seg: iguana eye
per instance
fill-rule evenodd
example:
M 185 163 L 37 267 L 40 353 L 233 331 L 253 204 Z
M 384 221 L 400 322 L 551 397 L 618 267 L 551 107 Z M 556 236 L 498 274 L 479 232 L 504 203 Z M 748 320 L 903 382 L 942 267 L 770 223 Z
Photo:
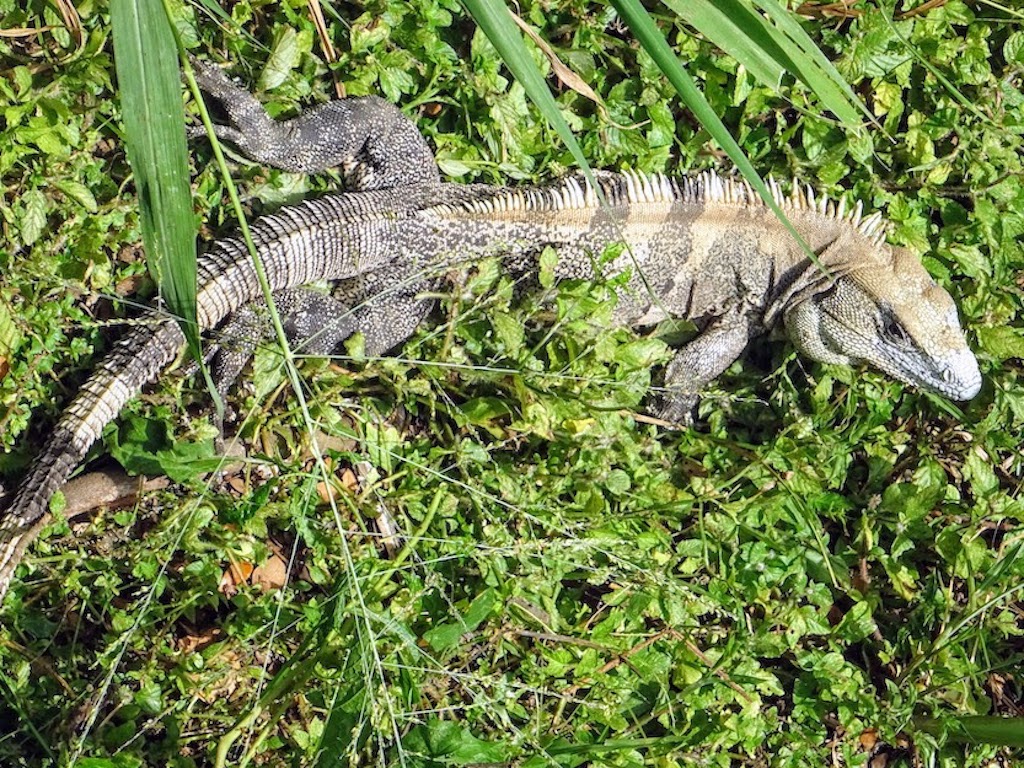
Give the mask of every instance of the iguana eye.
M 885 338 L 889 340 L 904 346 L 908 346 L 912 343 L 908 334 L 904 328 L 895 317 L 890 315 L 883 318 L 881 331 Z

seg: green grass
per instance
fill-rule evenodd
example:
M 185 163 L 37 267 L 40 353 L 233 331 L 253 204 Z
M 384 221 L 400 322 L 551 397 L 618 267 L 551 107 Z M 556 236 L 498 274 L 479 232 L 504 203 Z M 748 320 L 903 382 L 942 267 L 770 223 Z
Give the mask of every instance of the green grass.
M 609 327 L 610 286 L 554 286 L 555 303 L 520 296 L 490 263 L 480 266 L 393 360 L 304 362 L 308 407 L 340 478 L 336 512 L 322 503 L 305 424 L 273 349 L 260 353 L 250 387 L 235 397 L 251 458 L 208 482 L 213 432 L 203 386 L 171 376 L 130 407 L 95 454 L 172 478 L 176 485 L 89 521 L 58 522 L 35 547 L 3 607 L 0 641 L 0 764 L 85 766 L 334 765 L 350 761 L 406 765 L 864 765 L 879 750 L 895 765 L 979 766 L 1020 757 L 1020 721 L 978 719 L 1017 714 L 1021 706 L 1022 473 L 1024 318 L 1022 302 L 1024 35 L 1019 18 L 993 5 L 950 1 L 920 15 L 862 5 L 859 17 L 802 22 L 885 129 L 855 136 L 839 128 L 788 78 L 780 99 L 709 44 L 659 16 L 661 29 L 761 175 L 798 178 L 887 214 L 893 242 L 913 246 L 957 300 L 987 381 L 980 397 L 959 407 L 871 373 L 809 364 L 782 342 L 761 343 L 710 390 L 697 429 L 668 433 L 639 420 L 652 365 L 667 359 L 662 342 Z M 142 263 L 135 187 L 124 155 L 105 7 L 81 3 L 81 44 L 51 8 L 0 0 L 3 29 L 52 25 L 36 36 L 2 37 L 0 163 L 5 195 L 0 211 L 1 470 L 12 485 L 111 336 L 108 324 L 154 293 Z M 232 5 L 228 19 L 172 4 L 184 44 L 208 58 L 226 59 L 278 115 L 334 93 L 380 93 L 405 107 L 435 147 L 444 173 L 458 181 L 544 181 L 574 165 L 571 156 L 454 2 L 381 2 L 324 9 L 338 60 L 329 73 L 305 6 Z M 682 171 L 716 165 L 719 157 L 609 6 L 523 4 L 519 13 L 603 99 L 607 112 L 563 86 L 556 98 L 592 167 Z M 241 164 L 234 169 L 246 206 L 255 213 L 335 185 L 329 176 L 312 180 Z M 233 215 L 205 142 L 193 145 L 196 196 L 208 236 L 230 231 Z M 409 537 L 387 554 L 377 525 L 383 516 Z M 263 566 L 251 583 L 236 583 L 231 567 Z

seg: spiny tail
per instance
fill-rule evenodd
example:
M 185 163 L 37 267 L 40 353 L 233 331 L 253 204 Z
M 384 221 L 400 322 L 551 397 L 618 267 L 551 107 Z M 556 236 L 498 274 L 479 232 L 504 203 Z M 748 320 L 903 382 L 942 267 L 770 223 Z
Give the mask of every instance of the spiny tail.
M 184 342 L 183 334 L 174 322 L 165 320 L 156 325 L 142 325 L 121 339 L 80 391 L 55 428 L 42 453 L 35 461 L 32 470 L 22 483 L 13 502 L 0 518 L 0 602 L 4 596 L 24 551 L 47 521 L 50 500 L 56 491 L 66 483 L 70 474 L 101 434 L 103 428 L 119 414 L 124 405 L 157 376 L 175 358 Z

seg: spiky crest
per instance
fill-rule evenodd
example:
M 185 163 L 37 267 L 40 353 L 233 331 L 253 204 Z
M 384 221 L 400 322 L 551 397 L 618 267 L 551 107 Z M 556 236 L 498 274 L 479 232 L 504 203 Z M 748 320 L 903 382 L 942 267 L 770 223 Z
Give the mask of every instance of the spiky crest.
M 609 205 L 656 203 L 715 204 L 768 207 L 747 181 L 739 178 L 727 178 L 710 169 L 693 176 L 677 178 L 658 173 L 645 173 L 630 171 L 620 173 L 604 172 L 595 175 L 602 195 Z M 546 187 L 500 190 L 497 194 L 487 195 L 456 203 L 439 204 L 433 208 L 441 214 L 462 213 L 492 214 L 521 211 L 550 212 L 596 208 L 600 206 L 599 196 L 589 181 L 581 175 L 572 175 Z M 886 235 L 886 227 L 879 212 L 863 217 L 861 202 L 848 210 L 843 200 L 836 202 L 824 195 L 817 195 L 810 186 L 802 186 L 794 180 L 789 193 L 784 192 L 778 181 L 770 177 L 766 183 L 774 200 L 783 210 L 807 212 L 837 221 L 847 222 L 873 243 L 881 245 Z

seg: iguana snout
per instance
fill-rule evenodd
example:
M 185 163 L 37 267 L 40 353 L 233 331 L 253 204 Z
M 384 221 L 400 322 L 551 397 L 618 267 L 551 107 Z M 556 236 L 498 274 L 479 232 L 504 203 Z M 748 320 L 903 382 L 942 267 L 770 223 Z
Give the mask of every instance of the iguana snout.
M 847 364 L 863 361 L 902 381 L 960 401 L 972 399 L 981 389 L 981 376 L 975 356 L 969 348 L 960 325 L 955 304 L 949 294 L 934 282 L 914 255 L 902 249 L 893 248 L 891 261 L 851 270 L 838 277 L 821 292 L 802 299 L 785 311 L 784 321 L 787 331 L 800 351 L 821 362 Z

